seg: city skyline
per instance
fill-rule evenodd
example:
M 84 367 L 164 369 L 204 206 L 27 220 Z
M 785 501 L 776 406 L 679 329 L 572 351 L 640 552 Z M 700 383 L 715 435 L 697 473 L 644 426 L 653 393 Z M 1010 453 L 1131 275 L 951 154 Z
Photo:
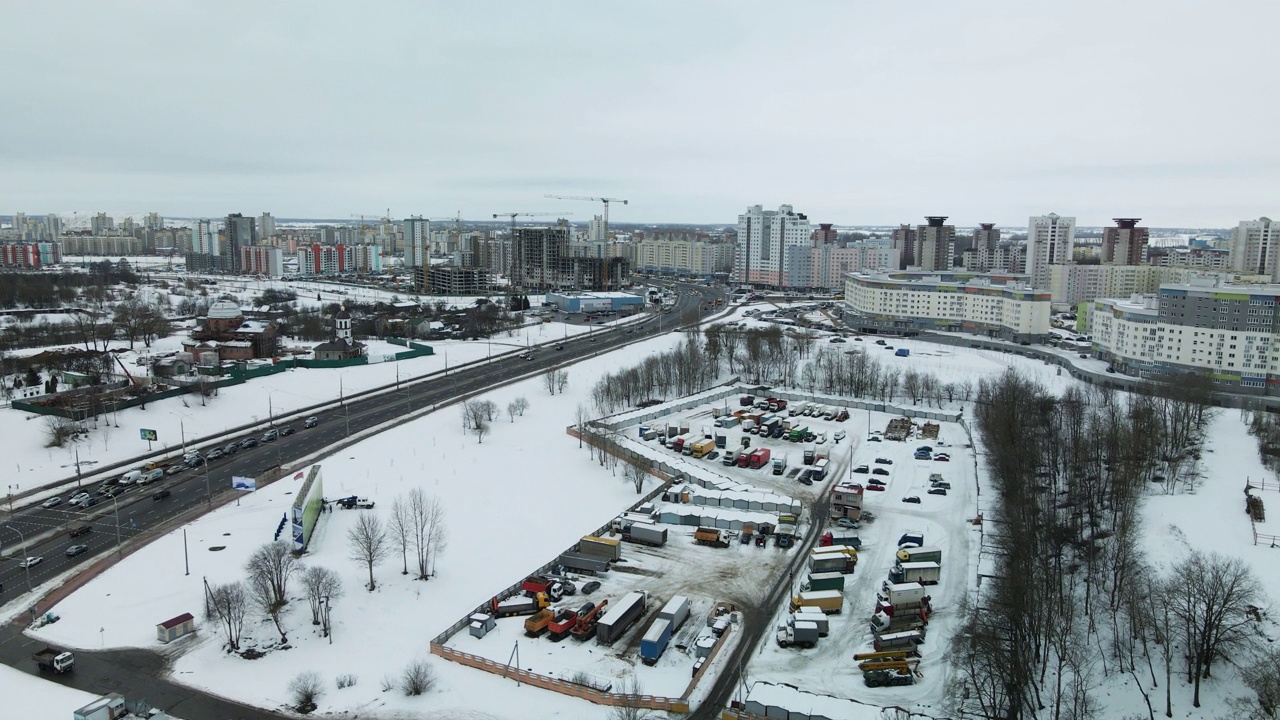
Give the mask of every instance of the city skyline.
M 1077 217 L 1081 226 L 1107 226 L 1113 216 L 1144 216 L 1152 227 L 1225 227 L 1272 212 L 1280 155 L 1268 132 L 1277 101 L 1266 91 L 1277 74 L 1263 43 L 1222 44 L 1241 27 L 1273 27 L 1280 9 L 1261 3 L 1157 3 L 1130 1 L 1074 3 L 1068 8 L 1001 2 L 924 5 L 814 3 L 779 11 L 768 4 L 658 4 L 602 10 L 594 5 L 473 7 L 316 5 L 301 20 L 293 7 L 249 4 L 8 5 L 0 13 L 10 35 L 0 72 L 13 101 L 1 112 L 8 140 L 0 151 L 0 196 L 29 213 L 146 205 L 164 215 L 211 216 L 271 208 L 281 218 L 365 213 L 487 216 L 494 212 L 560 210 L 586 218 L 600 207 L 543 198 L 556 192 L 628 198 L 611 216 L 613 222 L 731 223 L 744 205 L 792 203 L 816 220 L 844 225 L 914 222 L 929 212 L 947 213 L 958 227 L 988 222 L 1017 227 L 1029 216 L 1055 212 Z M 1223 112 L 1248 97 L 1250 112 Z

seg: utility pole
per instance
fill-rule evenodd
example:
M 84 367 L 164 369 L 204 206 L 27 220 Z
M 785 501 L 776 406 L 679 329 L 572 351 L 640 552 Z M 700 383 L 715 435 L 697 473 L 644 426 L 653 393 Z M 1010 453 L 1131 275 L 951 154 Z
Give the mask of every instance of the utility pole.
M 186 528 L 183 528 L 184 552 L 185 575 L 189 577 L 189 561 L 187 537 L 187 533 Z

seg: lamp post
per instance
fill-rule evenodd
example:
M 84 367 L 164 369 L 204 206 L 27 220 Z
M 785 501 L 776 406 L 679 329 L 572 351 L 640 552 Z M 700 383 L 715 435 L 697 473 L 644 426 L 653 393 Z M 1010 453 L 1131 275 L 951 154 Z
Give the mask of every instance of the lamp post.
M 30 576 L 30 570 L 29 566 L 26 562 L 26 557 L 27 549 L 24 536 L 18 528 L 8 524 L 8 527 L 18 533 L 22 547 L 24 559 L 23 560 L 23 568 L 25 572 L 28 591 L 32 592 L 32 586 Z
M 19 489 L 19 484 L 9 484 L 7 489 L 8 489 L 9 510 L 11 514 L 13 511 L 13 495 L 15 490 Z
M 112 495 L 111 497 L 113 505 L 113 510 L 115 519 L 117 540 L 117 552 L 120 552 L 122 548 L 121 532 L 118 511 L 118 504 L 116 496 Z
M 349 414 L 349 408 L 345 402 L 344 387 L 343 383 L 345 373 L 340 373 L 340 403 L 344 412 L 344 417 L 346 436 L 350 437 Z

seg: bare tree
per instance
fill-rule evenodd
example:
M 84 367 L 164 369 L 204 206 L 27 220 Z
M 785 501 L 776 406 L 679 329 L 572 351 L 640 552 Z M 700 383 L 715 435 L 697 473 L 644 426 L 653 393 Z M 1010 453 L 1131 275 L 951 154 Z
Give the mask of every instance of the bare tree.
M 428 691 L 435 686 L 435 677 L 433 669 L 425 660 L 415 660 L 408 665 L 404 671 L 401 680 L 401 689 L 406 695 L 416 696 Z
M 316 709 L 316 701 L 323 693 L 324 685 L 320 675 L 313 671 L 306 671 L 298 675 L 290 682 L 288 687 L 293 703 L 293 709 L 300 713 L 309 713 Z
M 579 447 L 582 448 L 583 444 L 583 435 L 585 434 L 587 422 L 591 419 L 591 414 L 589 409 L 584 403 L 578 403 L 575 413 L 575 423 L 579 438 Z
M 447 546 L 447 539 L 444 509 L 438 498 L 430 497 L 420 488 L 415 488 L 410 492 L 408 502 L 410 523 L 417 560 L 418 579 L 425 580 L 430 577 L 435 559 Z
M 1246 644 L 1256 633 L 1250 613 L 1262 593 L 1261 587 L 1248 565 L 1239 559 L 1216 554 L 1194 552 L 1174 569 L 1168 585 L 1173 597 L 1172 610 L 1181 627 L 1188 657 L 1187 681 L 1193 684 L 1193 707 L 1200 707 L 1200 680 L 1210 676 L 1212 662 L 1218 658 L 1227 657 Z
M 249 595 L 252 602 L 272 620 L 280 636 L 280 644 L 287 644 L 288 639 L 279 619 L 283 604 L 276 601 L 273 587 L 269 577 L 260 573 L 251 575 L 248 582 Z
M 643 489 L 644 482 L 651 472 L 651 468 L 649 459 L 641 455 L 637 455 L 629 459 L 624 469 L 624 478 L 628 481 L 634 484 L 637 494 L 641 494 Z
M 369 574 L 368 590 L 372 592 L 376 587 L 373 571 L 375 566 L 384 560 L 388 550 L 386 529 L 376 515 L 369 513 L 361 513 L 355 525 L 348 532 L 350 558 L 365 565 Z
M 542 375 L 542 383 L 544 388 L 552 395 L 556 394 L 557 372 L 555 369 L 551 369 Z
M 256 584 L 260 577 L 269 590 L 272 603 L 277 606 L 283 606 L 287 601 L 287 588 L 289 579 L 298 569 L 298 559 L 293 554 L 291 544 L 284 541 L 274 541 L 262 545 L 255 550 L 246 564 L 246 568 L 251 586 Z
M 1280 666 L 1280 650 L 1270 647 L 1243 669 L 1244 683 L 1255 693 L 1254 706 L 1249 708 L 1248 716 L 1263 718 L 1275 718 L 1280 716 L 1280 676 L 1276 672 L 1276 668 Z
M 518 415 L 523 416 L 525 411 L 529 409 L 530 405 L 529 401 L 523 396 L 522 396 L 515 399 L 512 404 L 514 405 Z
M 206 606 L 206 620 L 218 620 L 228 647 L 232 651 L 239 651 L 239 643 L 248 606 L 248 599 L 243 582 L 234 582 L 209 588 Z
M 340 577 L 332 569 L 316 566 L 310 566 L 303 571 L 301 579 L 304 587 L 311 611 L 313 625 L 320 625 L 322 621 L 322 605 L 326 600 L 340 597 L 343 591 Z
M 45 417 L 45 426 L 46 442 L 45 447 L 63 447 L 65 443 L 84 431 L 79 422 L 64 417 L 50 415 Z
M 568 371 L 563 369 L 554 371 L 557 391 L 562 394 L 563 394 L 568 383 L 569 377 Z
M 509 419 L 510 422 L 514 423 L 514 418 L 518 411 L 516 401 L 512 401 L 507 404 L 506 408 Z
M 408 506 L 401 497 L 397 496 L 393 502 L 390 516 L 387 525 L 390 542 L 400 550 L 402 557 L 402 574 L 408 575 L 407 558 L 407 550 L 413 539 L 411 512 Z
M 640 698 L 644 694 L 640 684 L 632 672 L 622 680 L 614 694 L 621 696 L 621 703 L 613 707 L 608 715 L 609 720 L 646 720 L 651 717 L 651 713 L 640 704 Z
M 478 440 L 478 444 L 482 444 L 483 440 L 483 437 L 490 433 L 491 428 L 490 423 L 486 420 L 479 420 L 472 429 L 473 434 L 475 434 Z

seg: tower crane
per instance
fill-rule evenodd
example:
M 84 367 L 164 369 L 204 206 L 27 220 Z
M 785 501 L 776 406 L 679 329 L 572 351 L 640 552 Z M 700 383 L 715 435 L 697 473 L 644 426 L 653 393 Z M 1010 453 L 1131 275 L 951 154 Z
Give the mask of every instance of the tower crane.
M 508 269 L 508 280 L 511 291 L 508 305 L 509 309 L 526 309 L 527 305 L 522 288 L 517 284 L 518 266 L 521 253 L 516 244 L 516 217 L 560 217 L 571 216 L 573 213 L 555 213 L 505 212 L 503 213 L 493 213 L 492 218 L 506 217 L 510 219 L 511 225 L 510 233 L 511 247 L 510 265 Z
M 627 205 L 629 201 L 625 199 L 601 197 L 583 196 L 546 195 L 545 198 L 567 200 L 590 201 L 595 201 L 602 202 L 604 206 L 603 214 L 604 228 L 606 241 L 608 238 L 609 203 L 618 202 Z

